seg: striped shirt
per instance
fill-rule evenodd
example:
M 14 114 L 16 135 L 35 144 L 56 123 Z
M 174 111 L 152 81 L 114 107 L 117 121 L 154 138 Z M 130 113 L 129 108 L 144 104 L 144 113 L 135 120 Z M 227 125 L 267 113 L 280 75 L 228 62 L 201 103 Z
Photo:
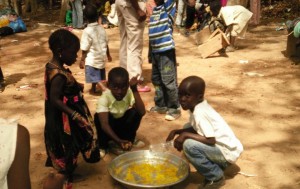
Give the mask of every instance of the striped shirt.
M 149 36 L 150 44 L 152 48 L 152 52 L 155 53 L 164 52 L 168 50 L 176 48 L 175 47 L 175 45 L 172 34 L 173 33 L 172 26 L 174 22 L 174 18 L 176 10 L 176 4 L 174 0 L 164 0 L 164 4 L 161 5 L 153 8 L 153 13 L 150 18 L 149 29 Z

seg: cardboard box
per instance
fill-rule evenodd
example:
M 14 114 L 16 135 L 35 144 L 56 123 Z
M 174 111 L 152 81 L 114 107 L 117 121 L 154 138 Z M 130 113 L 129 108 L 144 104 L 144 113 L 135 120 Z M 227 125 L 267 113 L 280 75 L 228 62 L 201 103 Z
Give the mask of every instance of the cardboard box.
M 214 31 L 210 36 L 202 45 L 198 46 L 198 48 L 202 58 L 206 58 L 211 55 L 217 52 L 223 48 L 227 48 L 226 47 L 231 44 L 230 43 L 224 33 L 219 29 L 218 29 Z

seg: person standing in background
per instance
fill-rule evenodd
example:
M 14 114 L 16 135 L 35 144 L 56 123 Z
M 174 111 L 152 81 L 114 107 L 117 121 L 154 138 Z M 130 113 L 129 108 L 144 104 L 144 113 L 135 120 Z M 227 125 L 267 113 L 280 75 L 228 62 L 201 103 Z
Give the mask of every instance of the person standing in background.
M 178 0 L 177 9 L 177 13 L 176 17 L 175 24 L 177 28 L 180 28 L 184 26 L 184 21 L 183 23 L 184 17 L 184 11 L 185 13 L 186 6 L 184 2 L 184 0 Z
M 178 119 L 181 115 L 180 107 L 178 99 L 177 72 L 176 62 L 175 43 L 173 37 L 173 28 L 174 18 L 176 10 L 176 4 L 174 0 L 154 0 L 157 6 L 153 9 L 153 13 L 150 18 L 149 29 L 149 37 L 151 49 L 152 65 L 152 82 L 154 86 L 155 90 L 155 96 L 154 98 L 155 106 L 150 109 L 150 112 L 155 112 L 165 114 L 165 120 L 172 121 Z
M 119 51 L 120 61 L 120 66 L 126 69 L 129 73 L 130 79 L 138 76 L 139 83 L 142 83 L 143 79 L 142 74 L 142 66 L 143 36 L 145 26 L 146 14 L 146 6 L 144 1 L 132 0 L 116 0 L 115 5 L 116 3 L 116 9 L 118 16 L 119 21 L 120 39 L 120 47 Z M 151 90 L 150 87 L 146 86 L 138 85 L 138 92 L 148 92 Z
M 71 1 L 72 13 L 72 20 L 73 28 L 78 29 L 83 29 L 83 8 L 81 0 L 69 0 Z

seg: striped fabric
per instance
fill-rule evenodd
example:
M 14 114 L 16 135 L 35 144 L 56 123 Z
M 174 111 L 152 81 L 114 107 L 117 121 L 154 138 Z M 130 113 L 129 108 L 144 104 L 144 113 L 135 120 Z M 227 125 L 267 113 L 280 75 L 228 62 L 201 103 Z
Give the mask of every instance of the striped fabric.
M 172 35 L 173 31 L 172 27 L 174 22 L 174 17 L 176 10 L 176 4 L 174 0 L 164 0 L 164 4 L 161 5 L 153 8 L 153 13 L 150 18 L 149 29 L 149 36 L 150 44 L 152 48 L 152 52 L 155 53 L 164 52 L 168 50 L 173 49 L 175 48 L 175 44 Z

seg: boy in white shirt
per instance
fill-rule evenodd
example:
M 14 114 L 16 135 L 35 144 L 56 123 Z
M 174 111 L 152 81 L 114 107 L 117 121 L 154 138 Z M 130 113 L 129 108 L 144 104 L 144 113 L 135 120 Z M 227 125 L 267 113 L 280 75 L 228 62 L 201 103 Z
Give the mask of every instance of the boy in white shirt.
M 102 92 L 106 89 L 105 85 L 100 81 L 104 81 L 106 78 L 105 67 L 106 57 L 110 63 L 112 59 L 109 52 L 108 42 L 108 38 L 104 28 L 98 24 L 98 16 L 96 7 L 92 6 L 93 5 L 89 5 L 84 9 L 84 14 L 87 19 L 89 23 L 83 31 L 80 44 L 81 44 L 82 55 L 80 65 L 81 69 L 85 68 L 85 73 L 86 83 L 92 83 L 91 93 L 95 95 L 98 91 L 96 86 L 98 86 Z
M 214 188 L 225 184 L 225 180 L 223 170 L 229 165 L 237 160 L 243 150 L 243 146 L 225 121 L 207 102 L 204 98 L 205 87 L 205 83 L 202 78 L 195 76 L 189 76 L 182 81 L 179 87 L 179 99 L 182 109 L 190 111 L 190 118 L 189 123 L 186 124 L 183 129 L 172 130 L 166 140 L 169 141 L 174 139 L 174 147 L 179 151 L 183 151 L 185 155 L 190 162 L 205 178 L 202 188 Z

